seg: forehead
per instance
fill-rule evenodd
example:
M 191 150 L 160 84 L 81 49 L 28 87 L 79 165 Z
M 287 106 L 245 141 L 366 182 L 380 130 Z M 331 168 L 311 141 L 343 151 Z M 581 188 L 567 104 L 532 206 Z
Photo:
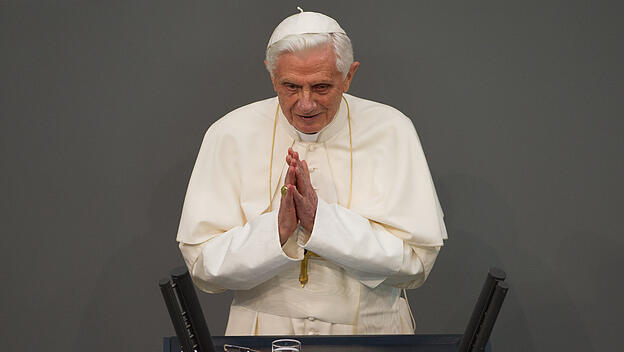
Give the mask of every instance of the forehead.
M 295 83 L 294 81 L 304 81 L 302 82 L 321 80 L 333 80 L 337 76 L 342 76 L 336 67 L 336 60 L 335 55 L 331 46 L 328 45 L 293 53 L 288 52 L 281 54 L 278 58 L 274 74 L 279 82 L 288 81 Z

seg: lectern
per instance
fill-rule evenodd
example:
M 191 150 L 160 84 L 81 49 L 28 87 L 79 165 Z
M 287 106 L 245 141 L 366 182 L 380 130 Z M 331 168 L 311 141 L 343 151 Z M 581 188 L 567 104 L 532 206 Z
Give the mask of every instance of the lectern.
M 491 267 L 464 334 L 422 335 L 372 335 L 350 336 L 297 336 L 293 337 L 302 342 L 302 349 L 306 352 L 331 352 L 335 351 L 346 352 L 402 351 L 439 352 L 490 352 L 489 338 L 506 294 L 509 288 L 505 283 L 506 273 L 500 269 Z M 164 342 L 164 352 L 215 352 L 215 345 L 220 348 L 225 344 L 244 346 L 267 352 L 267 346 L 271 347 L 271 341 L 285 336 L 223 336 L 211 337 L 208 329 L 191 279 L 186 266 L 172 270 L 171 277 L 160 280 L 159 285 L 173 324 L 177 337 L 165 337 Z

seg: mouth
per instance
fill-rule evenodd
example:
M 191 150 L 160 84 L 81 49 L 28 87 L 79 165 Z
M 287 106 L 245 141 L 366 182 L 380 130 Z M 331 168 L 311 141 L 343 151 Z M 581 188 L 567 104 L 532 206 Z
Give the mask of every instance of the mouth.
M 297 114 L 298 117 L 305 119 L 310 119 L 318 116 L 319 115 L 321 114 L 319 113 L 315 114 L 311 114 L 305 115 Z

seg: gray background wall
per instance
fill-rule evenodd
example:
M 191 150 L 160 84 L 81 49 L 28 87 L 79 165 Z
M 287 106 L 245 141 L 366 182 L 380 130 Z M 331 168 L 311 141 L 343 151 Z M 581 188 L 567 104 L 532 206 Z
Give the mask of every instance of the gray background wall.
M 362 63 L 352 87 L 353 94 L 393 105 L 412 117 L 424 146 L 445 214 L 450 237 L 426 285 L 409 293 L 421 332 L 462 333 L 488 267 L 496 264 L 508 272 L 511 289 L 492 337 L 496 351 L 597 351 L 622 349 L 622 254 L 624 250 L 621 227 L 623 162 L 623 61 L 621 3 L 572 1 L 552 2 L 457 1 L 452 2 L 292 1 L 256 2 L 92 1 L 0 2 L 0 57 L 2 272 L 0 341 L 6 351 L 114 351 L 160 351 L 162 336 L 173 334 L 156 282 L 181 261 L 174 239 L 187 181 L 205 128 L 234 107 L 274 95 L 262 63 L 264 46 L 274 26 L 300 6 L 336 17 L 353 39 L 357 57 Z M 230 294 L 201 296 L 212 332 L 223 334 Z

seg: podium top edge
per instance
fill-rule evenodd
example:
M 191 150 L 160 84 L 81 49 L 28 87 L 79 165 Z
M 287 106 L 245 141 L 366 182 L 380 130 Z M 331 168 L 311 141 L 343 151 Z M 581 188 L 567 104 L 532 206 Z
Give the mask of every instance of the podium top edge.
M 489 274 L 495 279 L 499 281 L 501 281 L 505 280 L 506 276 L 506 274 L 502 269 L 495 267 L 491 267 L 489 270 Z
M 170 275 L 174 278 L 183 277 L 181 276 L 190 275 L 186 266 L 179 266 L 170 271 Z

